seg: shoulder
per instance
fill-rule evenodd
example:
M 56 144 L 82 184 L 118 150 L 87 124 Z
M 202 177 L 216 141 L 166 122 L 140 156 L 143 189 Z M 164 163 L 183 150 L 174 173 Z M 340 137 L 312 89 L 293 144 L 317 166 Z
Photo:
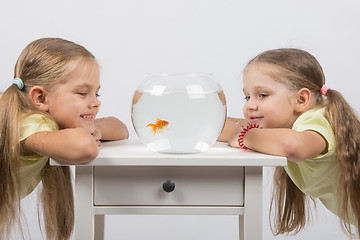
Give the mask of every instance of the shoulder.
M 24 140 L 25 139 L 29 136 L 37 132 L 46 131 L 54 131 L 58 130 L 57 125 L 50 117 L 43 114 L 37 113 L 33 113 L 35 114 L 25 114 L 22 116 L 21 127 L 21 136 L 20 141 Z
M 318 133 L 324 138 L 327 143 L 328 148 L 328 152 L 335 148 L 335 138 L 333 130 L 328 120 L 326 119 L 325 114 L 325 108 L 314 108 L 300 115 L 293 125 L 292 129 L 299 132 L 306 131 L 314 131 Z
M 314 130 L 314 128 L 322 128 L 327 131 L 332 131 L 331 125 L 328 121 L 325 116 L 325 108 L 316 108 L 308 111 L 299 116 L 298 118 L 293 125 L 293 130 L 300 131 L 310 130 Z

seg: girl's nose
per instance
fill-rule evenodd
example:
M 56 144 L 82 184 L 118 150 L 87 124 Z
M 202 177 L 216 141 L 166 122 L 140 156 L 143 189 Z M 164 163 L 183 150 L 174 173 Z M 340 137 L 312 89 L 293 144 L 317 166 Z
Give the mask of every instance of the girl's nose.
M 90 105 L 91 108 L 95 108 L 93 107 L 99 108 L 101 104 L 100 100 L 96 97 L 94 97 L 91 102 Z
M 257 109 L 257 105 L 256 101 L 250 99 L 250 100 L 247 101 L 245 105 L 245 109 L 246 108 L 249 110 L 255 110 Z

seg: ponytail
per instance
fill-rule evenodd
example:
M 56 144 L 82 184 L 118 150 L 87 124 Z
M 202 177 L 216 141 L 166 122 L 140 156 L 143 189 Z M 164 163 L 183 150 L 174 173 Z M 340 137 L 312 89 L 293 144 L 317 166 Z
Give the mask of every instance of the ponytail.
M 360 185 L 360 123 L 357 115 L 352 108 L 338 91 L 334 90 L 327 90 L 327 99 L 328 103 L 326 109 L 326 115 L 335 133 L 336 145 L 336 151 L 340 169 L 338 190 L 339 196 L 339 212 L 342 223 L 345 229 L 350 236 L 354 236 L 350 224 L 352 216 L 348 209 L 352 209 L 355 217 L 355 226 L 357 229 L 357 235 L 360 236 Z
M 20 137 L 20 107 L 21 109 L 20 96 L 21 93 L 15 85 L 12 85 L 3 93 L 0 99 L 0 122 L 1 126 L 0 135 L 0 212 L 0 239 L 7 238 L 9 237 L 11 230 L 11 226 L 16 223 L 20 225 L 20 197 L 19 193 L 20 189 L 19 178 L 19 172 L 18 170 L 21 164 L 20 157 L 20 145 L 19 141 Z

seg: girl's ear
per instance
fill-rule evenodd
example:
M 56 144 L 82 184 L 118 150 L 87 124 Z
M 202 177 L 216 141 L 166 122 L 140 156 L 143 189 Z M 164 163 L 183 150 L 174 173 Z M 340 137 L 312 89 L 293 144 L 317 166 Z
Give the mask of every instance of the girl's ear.
M 309 89 L 307 88 L 302 88 L 297 92 L 296 99 L 295 111 L 298 112 L 302 113 L 302 112 L 306 111 L 311 101 L 311 93 Z
M 31 88 L 28 94 L 30 99 L 33 103 L 37 107 L 41 110 L 46 111 L 48 111 L 48 107 L 47 94 L 46 90 L 42 87 L 38 86 L 35 86 Z

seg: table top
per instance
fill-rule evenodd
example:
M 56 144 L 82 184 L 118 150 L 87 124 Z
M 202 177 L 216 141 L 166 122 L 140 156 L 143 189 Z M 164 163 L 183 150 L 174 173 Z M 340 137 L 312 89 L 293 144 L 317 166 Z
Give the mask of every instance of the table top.
M 138 140 L 131 139 L 133 140 L 122 140 L 102 143 L 98 157 L 87 164 L 81 164 L 81 166 L 286 166 L 288 160 L 284 157 L 274 156 L 237 148 L 233 148 L 227 145 L 227 143 L 217 142 L 206 151 L 201 153 L 178 154 L 160 153 L 156 153 L 150 150 Z M 58 166 L 61 165 L 70 165 L 57 162 L 53 159 L 50 159 L 50 165 Z

